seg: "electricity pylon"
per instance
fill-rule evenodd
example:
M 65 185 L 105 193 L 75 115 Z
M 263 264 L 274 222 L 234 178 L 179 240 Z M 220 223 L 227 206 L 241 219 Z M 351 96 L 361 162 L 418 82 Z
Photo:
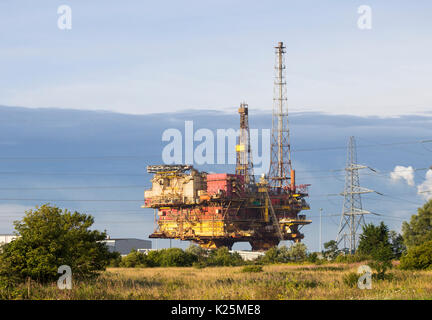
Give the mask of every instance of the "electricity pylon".
M 357 164 L 356 144 L 353 136 L 351 135 L 348 146 L 346 173 L 345 184 L 345 190 L 341 193 L 344 197 L 342 212 L 338 234 L 336 240 L 338 245 L 344 240 L 344 249 L 348 249 L 351 254 L 355 253 L 357 246 L 357 241 L 359 228 L 365 224 L 364 217 L 365 214 L 370 214 L 371 212 L 362 209 L 361 194 L 370 193 L 376 191 L 361 187 L 360 188 L 359 175 L 359 169 L 369 168 L 366 166 Z

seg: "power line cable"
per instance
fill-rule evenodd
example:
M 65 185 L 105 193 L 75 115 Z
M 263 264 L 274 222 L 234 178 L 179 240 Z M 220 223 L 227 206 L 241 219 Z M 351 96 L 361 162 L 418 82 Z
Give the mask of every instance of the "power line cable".
M 139 185 L 131 186 L 133 185 L 129 186 L 70 186 L 48 187 L 0 187 L 0 190 L 69 190 L 90 189 L 122 189 L 149 188 L 152 186 L 148 185 L 147 186 Z
M 51 202 L 144 202 L 143 198 L 139 200 L 121 199 L 115 199 L 117 200 L 111 199 L 83 199 L 77 200 L 79 199 L 55 199 L 57 200 L 49 199 L 43 199 L 17 198 L 0 198 L 0 201 L 30 201 Z
M 25 161 L 29 160 L 33 161 L 38 160 L 135 160 L 146 159 L 150 156 L 157 156 L 161 154 L 148 153 L 145 155 L 117 155 L 95 156 L 67 156 L 63 157 L 53 156 L 43 156 L 39 157 L 31 156 L 26 157 L 24 156 L 16 156 L 0 157 L 0 161 L 15 161 L 20 160 Z M 426 140 L 418 140 L 398 142 L 386 143 L 377 143 L 366 145 L 360 145 L 356 147 L 358 148 L 388 147 L 402 145 L 419 144 L 423 145 L 426 143 L 432 143 L 432 140 Z M 332 147 L 318 147 L 314 148 L 294 149 L 291 151 L 296 152 L 321 151 L 332 150 L 346 150 L 346 146 L 336 146 Z M 209 153 L 208 154 L 216 155 L 227 154 L 227 152 L 215 153 Z

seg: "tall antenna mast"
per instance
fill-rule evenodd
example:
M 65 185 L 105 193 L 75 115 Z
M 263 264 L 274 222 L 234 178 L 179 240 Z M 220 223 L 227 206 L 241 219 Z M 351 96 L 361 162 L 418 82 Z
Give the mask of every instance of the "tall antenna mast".
M 284 187 L 288 187 L 292 169 L 291 162 L 290 145 L 289 134 L 288 117 L 287 96 L 284 55 L 286 51 L 283 42 L 279 42 L 277 47 L 275 47 L 276 51 L 275 72 L 273 105 L 272 130 L 271 143 L 271 154 L 269 176 L 270 186 L 277 188 L 280 193 Z
M 357 159 L 355 138 L 351 135 L 348 146 L 345 184 L 345 188 L 343 193 L 344 199 L 339 229 L 336 241 L 338 245 L 344 240 L 344 248 L 349 250 L 351 254 L 355 253 L 357 242 L 359 228 L 365 224 L 364 217 L 365 214 L 370 214 L 371 212 L 362 209 L 361 194 L 375 192 L 372 190 L 360 187 L 359 176 L 359 170 L 369 167 L 357 164 Z
M 255 182 L 253 170 L 253 166 L 251 150 L 250 139 L 250 134 L 248 116 L 248 105 L 244 102 L 242 102 L 238 110 L 240 117 L 240 126 L 239 143 L 236 147 L 236 174 L 244 176 L 245 184 L 253 183 Z

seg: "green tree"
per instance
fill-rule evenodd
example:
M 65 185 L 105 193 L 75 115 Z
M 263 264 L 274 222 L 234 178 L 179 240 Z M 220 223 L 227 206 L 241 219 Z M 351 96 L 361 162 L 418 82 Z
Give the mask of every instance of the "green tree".
M 394 258 L 399 259 L 406 250 L 406 245 L 405 247 L 403 236 L 394 231 L 390 231 L 389 234 L 390 241 L 393 253 Z
M 266 251 L 264 256 L 258 260 L 263 263 L 285 263 L 291 261 L 302 261 L 306 260 L 307 256 L 307 249 L 305 244 L 301 243 L 296 243 L 289 247 L 283 246 L 279 247 L 275 246 Z
M 161 266 L 162 252 L 162 250 L 152 250 L 147 253 L 147 263 L 149 267 L 156 267 Z
M 384 280 L 386 275 L 385 274 L 387 270 L 392 268 L 392 263 L 391 261 L 394 256 L 391 246 L 383 242 L 380 242 L 371 254 L 372 260 L 369 264 L 371 268 L 376 270 L 377 274 L 376 275 L 378 279 Z
M 372 260 L 369 264 L 371 268 L 376 270 L 377 274 L 376 275 L 378 279 L 385 279 L 385 272 L 393 266 L 391 261 L 394 257 L 392 245 L 390 242 L 390 233 L 388 228 L 382 221 L 377 227 L 371 223 L 363 226 L 363 231 L 360 237 L 357 253 L 361 255 L 369 255 Z
M 418 209 L 418 213 L 416 215 L 412 215 L 410 222 L 403 222 L 402 227 L 402 233 L 405 245 L 406 245 L 407 249 L 416 246 L 423 244 L 425 242 L 432 240 L 432 200 L 429 200 L 423 207 Z
M 120 263 L 119 264 L 120 267 L 131 268 L 147 267 L 149 264 L 147 260 L 147 255 L 143 253 L 139 252 L 135 250 L 132 250 L 129 254 L 123 257 L 122 258 Z
M 291 260 L 298 261 L 303 261 L 306 259 L 307 255 L 307 248 L 305 244 L 301 243 L 296 243 L 289 247 L 289 253 Z
M 234 253 L 230 253 L 227 247 L 221 247 L 211 252 L 209 257 L 207 260 L 207 264 L 211 266 L 236 266 L 244 264 L 244 262 L 240 255 L 236 252 Z
M 179 248 L 171 248 L 167 249 L 162 249 L 161 251 L 160 266 L 164 267 L 177 266 L 177 267 L 184 266 L 190 266 L 194 263 L 193 262 L 197 261 L 197 257 L 193 254 L 186 252 Z
M 427 269 L 432 269 L 432 241 L 428 241 L 418 246 L 412 247 L 408 249 L 406 254 L 401 257 L 400 264 L 400 268 L 405 269 L 414 269 L 418 270 Z
M 318 254 L 316 252 L 313 252 L 309 253 L 307 257 L 307 261 L 311 263 L 315 263 L 314 264 L 319 262 L 320 261 L 318 257 Z
M 106 239 L 106 234 L 98 231 L 89 229 L 94 223 L 93 217 L 88 215 L 61 209 L 47 204 L 33 210 L 29 210 L 21 221 L 14 221 L 15 232 L 19 237 L 4 247 L 0 255 L 0 274 L 7 277 L 11 273 L 20 280 L 28 278 L 44 283 L 56 280 L 59 276 L 57 270 L 62 265 L 67 265 L 71 267 L 74 279 L 96 276 L 98 272 L 104 270 L 112 256 L 107 247 L 101 240 Z
M 196 256 L 198 261 L 200 262 L 205 260 L 206 259 L 208 255 L 208 251 L 200 246 L 192 244 L 190 244 L 190 245 L 185 251 L 185 252 Z
M 152 250 L 146 254 L 132 250 L 127 256 L 123 257 L 120 263 L 120 267 L 132 268 L 137 267 L 171 267 L 192 266 L 193 263 L 197 261 L 198 257 L 194 254 L 184 251 L 179 248 L 168 248 L 170 249 Z
M 109 261 L 108 267 L 120 267 L 121 261 L 122 261 L 122 257 L 120 253 L 118 252 L 112 252 L 112 255 Z
M 279 248 L 275 246 L 266 251 L 263 257 L 260 257 L 259 260 L 263 263 L 272 263 L 285 262 L 289 259 L 288 250 L 285 246 Z
M 324 249 L 323 254 L 324 258 L 325 258 L 329 260 L 333 260 L 340 254 L 340 250 L 338 249 L 337 242 L 334 240 L 332 240 L 325 243 L 324 244 Z
M 363 231 L 360 237 L 359 243 L 357 251 L 359 254 L 368 255 L 372 255 L 375 249 L 377 249 L 380 244 L 382 244 L 391 248 L 391 245 L 389 241 L 389 231 L 387 226 L 382 222 L 377 226 L 371 223 L 363 226 Z

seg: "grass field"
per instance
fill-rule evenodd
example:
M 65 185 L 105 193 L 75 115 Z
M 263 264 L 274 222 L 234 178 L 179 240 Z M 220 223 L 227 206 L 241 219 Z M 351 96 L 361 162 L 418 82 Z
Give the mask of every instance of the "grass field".
M 355 272 L 360 264 L 331 264 L 318 266 L 304 265 L 269 265 L 263 267 L 263 272 L 250 273 L 242 271 L 242 267 L 215 267 L 199 269 L 190 267 L 178 268 L 109 268 L 96 280 L 85 282 L 74 283 L 72 290 L 59 290 L 55 284 L 44 286 L 33 283 L 29 286 L 23 285 L 20 289 L 22 293 L 15 298 L 46 299 L 180 299 L 256 299 L 260 300 L 273 299 L 432 299 L 432 271 L 422 271 L 416 272 L 394 269 L 390 271 L 392 280 L 374 280 L 372 290 L 360 290 L 356 286 L 352 287 L 344 282 L 344 277 L 351 272 Z

